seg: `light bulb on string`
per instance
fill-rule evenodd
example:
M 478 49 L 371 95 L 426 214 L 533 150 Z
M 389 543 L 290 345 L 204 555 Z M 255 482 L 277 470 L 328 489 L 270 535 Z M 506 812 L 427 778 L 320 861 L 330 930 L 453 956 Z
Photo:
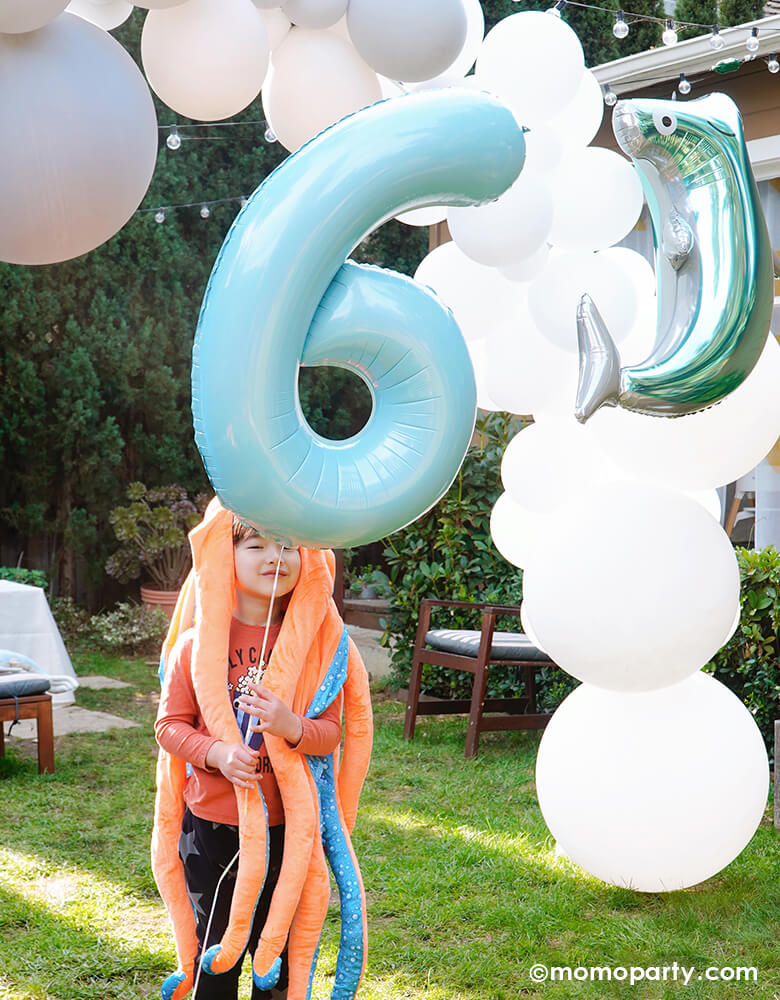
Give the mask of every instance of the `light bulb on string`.
M 207 204 L 204 203 L 200 210 L 200 214 L 201 218 L 205 219 L 209 218 L 210 214 L 210 210 Z
M 684 73 L 681 73 L 677 89 L 679 93 L 685 96 L 691 92 L 691 83 L 687 79 Z
M 613 107 L 617 102 L 617 96 L 612 90 L 610 86 L 607 83 L 604 88 L 604 103 L 609 107 Z
M 759 49 L 758 26 L 753 26 L 751 33 L 746 40 L 746 47 L 748 51 L 755 52 Z
M 612 28 L 613 34 L 617 39 L 624 39 L 629 33 L 629 27 L 624 18 L 624 14 L 622 10 L 617 11 L 615 23 Z
M 154 219 L 156 223 L 160 224 L 164 223 L 166 216 L 164 209 L 160 209 L 155 212 Z
M 266 129 L 264 135 L 265 140 L 269 143 L 273 143 L 277 141 L 277 137 L 269 125 Z
M 565 4 L 565 0 L 558 0 L 554 6 L 550 8 L 548 8 L 547 13 L 559 18 L 561 17 L 561 12 Z
M 712 33 L 710 37 L 710 45 L 713 50 L 720 50 L 725 46 L 725 42 L 720 34 L 718 25 L 716 24 L 712 26 Z
M 662 34 L 662 41 L 664 45 L 671 46 L 676 44 L 678 40 L 677 32 L 675 31 L 672 19 L 667 19 L 665 23 L 665 28 Z
M 166 144 L 169 149 L 174 151 L 179 149 L 181 145 L 181 138 L 175 126 L 172 127 L 170 132 L 166 139 Z
M 767 67 L 770 73 L 775 74 L 780 70 L 780 63 L 778 60 L 777 53 L 771 54 L 767 63 Z
M 248 200 L 245 195 L 240 198 L 240 207 L 243 208 L 247 205 L 248 201 Z

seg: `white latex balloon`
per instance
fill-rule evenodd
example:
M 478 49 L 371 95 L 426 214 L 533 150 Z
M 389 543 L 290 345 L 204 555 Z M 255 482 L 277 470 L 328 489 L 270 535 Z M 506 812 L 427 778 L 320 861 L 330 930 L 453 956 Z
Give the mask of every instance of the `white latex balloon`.
M 582 680 L 610 689 L 630 691 L 648 690 L 676 683 L 700 668 L 717 651 L 732 620 L 739 593 L 739 573 L 734 551 L 726 534 L 702 506 L 683 494 L 636 482 L 615 482 L 595 487 L 559 512 L 550 531 L 544 561 L 527 568 L 523 589 L 537 631 L 551 657 L 563 669 Z
M 583 684 L 566 698 L 545 728 L 537 756 L 536 783 L 540 806 L 547 825 L 572 861 L 604 882 L 648 892 L 665 892 L 692 886 L 716 874 L 739 855 L 752 838 L 766 807 L 769 767 L 761 735 L 749 711 L 724 685 L 699 671 L 684 682 L 646 694 L 618 694 Z
M 395 80 L 412 81 L 424 81 L 442 73 L 452 64 L 463 49 L 467 33 L 467 18 L 463 0 L 427 0 L 423 5 L 415 0 L 350 0 L 347 15 L 349 33 L 356 48 L 362 57 L 375 71 Z
M 578 90 L 573 100 L 549 119 L 547 126 L 559 139 L 563 147 L 567 149 L 578 146 L 585 147 L 592 141 L 601 126 L 604 110 L 603 94 L 599 82 L 590 70 L 584 70 Z
M 471 70 L 481 47 L 484 35 L 484 14 L 480 0 L 463 0 L 467 21 L 466 36 L 462 49 L 454 60 L 442 73 L 428 81 L 435 87 L 442 86 L 441 80 L 462 79 Z
M 643 192 L 636 170 L 629 161 L 616 152 L 600 147 L 588 147 L 583 149 L 571 149 L 564 156 L 551 184 L 555 192 L 555 212 L 549 241 L 562 249 L 575 250 L 600 250 L 618 242 L 630 232 L 640 215 L 643 203 Z
M 496 502 L 491 513 L 490 525 L 491 537 L 497 549 L 506 560 L 516 566 L 524 568 L 544 551 L 544 539 L 547 528 L 547 519 L 542 515 L 531 511 L 517 504 L 508 493 L 503 493 Z M 524 631 L 528 632 L 525 622 L 523 622 Z
M 551 174 L 559 165 L 564 149 L 558 135 L 544 125 L 536 125 L 525 134 L 526 152 L 526 158 L 524 172 L 534 171 L 549 181 Z
M 294 151 L 321 131 L 342 118 L 381 99 L 381 90 L 376 74 L 360 57 L 352 46 L 336 33 L 294 27 L 273 54 L 270 75 L 263 89 L 262 99 L 265 115 L 278 139 L 288 150 Z
M 157 151 L 157 122 L 151 95 L 140 71 L 123 47 L 108 34 L 81 18 L 66 13 L 35 32 L 0 36 L 0 142 L 4 163 L 0 172 L 0 260 L 20 264 L 45 264 L 66 260 L 90 251 L 114 235 L 128 221 L 144 197 L 155 168 Z
M 74 14 L 107 31 L 112 30 L 126 21 L 133 9 L 133 4 L 125 0 L 113 0 L 94 2 L 90 0 L 71 0 L 66 9 L 68 13 Z
M 144 69 L 150 84 L 158 97 L 179 114 L 196 120 L 213 121 L 228 118 L 242 110 L 255 99 L 260 91 L 268 67 L 269 43 L 264 21 L 251 0 L 188 0 L 185 4 L 168 9 L 151 10 L 146 18 L 142 33 L 141 52 Z
M 539 11 L 527 11 L 503 18 L 486 36 L 477 61 L 475 76 L 485 88 L 495 93 L 512 108 L 521 124 L 531 127 L 545 125 L 550 116 L 558 112 L 576 96 L 584 70 L 584 58 L 581 44 L 575 32 L 562 20 Z
M 504 321 L 520 309 L 524 300 L 524 293 L 520 286 L 504 278 L 494 269 L 477 264 L 469 258 L 451 241 L 437 247 L 422 260 L 414 276 L 417 281 L 432 288 L 451 309 L 467 341 L 486 338 Z
M 546 263 L 549 255 L 549 246 L 544 242 L 538 249 L 528 256 L 517 260 L 509 264 L 501 266 L 499 270 L 502 275 L 512 281 L 525 283 L 535 277 L 542 269 Z
M 68 0 L 0 0 L 0 33 L 22 33 L 36 30 L 56 18 L 66 7 Z
M 281 0 L 252 0 L 256 8 L 263 10 L 279 8 L 281 4 Z
M 684 491 L 686 495 L 697 502 L 720 524 L 722 516 L 721 503 L 717 490 L 713 489 L 707 490 L 698 490 Z
M 447 206 L 432 206 L 412 210 L 400 214 L 396 216 L 397 220 L 408 225 L 419 227 L 434 225 L 445 220 L 447 213 Z
M 771 335 L 757 365 L 745 381 L 720 403 L 705 410 L 673 420 L 638 414 L 621 408 L 601 408 L 586 425 L 617 465 L 633 476 L 681 489 L 704 489 L 732 483 L 759 464 L 775 443 L 780 433 L 780 346 Z
M 467 346 L 473 366 L 477 391 L 477 405 L 479 409 L 486 411 L 497 411 L 502 409 L 490 394 L 487 385 L 488 362 L 487 351 L 487 342 L 483 339 L 468 341 Z
M 447 214 L 448 225 L 454 241 L 465 254 L 479 263 L 490 266 L 496 266 L 529 256 L 543 245 L 551 227 L 553 214 L 553 197 L 542 176 L 523 171 L 509 189 L 497 199 L 483 206 L 471 207 L 450 207 Z
M 265 25 L 268 38 L 269 47 L 272 51 L 278 47 L 287 35 L 291 26 L 291 22 L 279 8 L 261 9 L 260 13 Z
M 348 0 L 283 0 L 281 5 L 284 13 L 294 25 L 314 29 L 322 29 L 335 25 L 346 12 Z
M 636 285 L 629 274 L 622 271 L 619 261 L 584 252 L 576 253 L 557 253 L 551 253 L 546 264 L 529 285 L 528 301 L 532 316 L 541 333 L 560 349 L 572 352 L 578 352 L 576 317 L 580 298 L 586 292 L 591 296 L 616 342 L 621 342 L 631 330 L 636 320 L 639 301 Z
M 548 415 L 568 415 L 573 413 L 573 401 L 576 397 L 578 378 L 578 360 L 575 354 L 561 351 L 540 334 L 526 306 L 519 297 L 518 304 L 511 317 L 499 324 L 488 339 L 489 368 L 487 378 L 487 388 L 502 410 L 524 415 L 533 414 L 536 420 Z M 524 286 L 518 285 L 518 297 Z
M 514 501 L 521 506 L 541 514 L 548 513 L 576 500 L 577 494 L 591 490 L 600 483 L 613 480 L 616 475 L 614 466 L 606 460 L 587 433 L 583 434 L 570 422 L 560 423 L 551 420 L 533 425 L 514 437 L 507 447 L 502 460 L 501 473 L 503 485 Z
M 521 601 L 521 607 L 520 618 L 523 631 L 537 648 L 546 653 L 536 633 L 525 601 Z

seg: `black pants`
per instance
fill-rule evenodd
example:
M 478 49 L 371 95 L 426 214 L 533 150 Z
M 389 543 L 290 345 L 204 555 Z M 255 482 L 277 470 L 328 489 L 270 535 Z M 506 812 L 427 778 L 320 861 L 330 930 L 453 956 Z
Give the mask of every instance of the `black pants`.
M 239 840 L 237 826 L 211 822 L 195 816 L 187 809 L 184 816 L 179 843 L 179 855 L 183 863 L 188 894 L 196 915 L 199 950 L 195 965 L 196 973 L 201 952 L 221 940 L 227 927 L 238 862 L 234 863 L 220 886 L 209 932 L 209 940 L 203 944 L 218 880 L 237 852 Z M 258 902 L 247 949 L 252 957 L 266 919 L 273 891 L 279 876 L 283 849 L 284 825 L 270 827 L 270 845 L 269 868 L 265 884 Z M 233 968 L 218 976 L 201 972 L 194 1000 L 236 1000 L 240 974 L 244 957 Z M 252 1000 L 287 1000 L 288 960 L 285 946 L 279 983 L 270 991 L 260 990 L 253 985 Z

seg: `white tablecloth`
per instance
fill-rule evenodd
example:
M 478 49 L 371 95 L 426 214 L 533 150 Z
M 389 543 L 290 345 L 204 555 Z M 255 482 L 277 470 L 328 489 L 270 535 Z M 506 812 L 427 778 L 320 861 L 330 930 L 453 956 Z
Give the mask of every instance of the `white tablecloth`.
M 50 610 L 45 593 L 41 588 L 0 580 L 0 649 L 11 650 L 30 658 L 47 674 L 54 676 L 67 676 L 76 677 L 71 661 Z M 75 699 L 72 692 L 53 694 L 54 706 L 73 703 Z

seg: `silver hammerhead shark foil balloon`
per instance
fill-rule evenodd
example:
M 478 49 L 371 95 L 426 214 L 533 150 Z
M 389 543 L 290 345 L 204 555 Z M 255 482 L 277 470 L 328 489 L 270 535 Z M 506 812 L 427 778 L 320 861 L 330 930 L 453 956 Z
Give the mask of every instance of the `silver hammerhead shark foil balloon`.
M 614 110 L 613 129 L 619 145 L 635 162 L 645 193 L 653 225 L 658 296 L 657 340 L 650 356 L 640 365 L 621 368 L 618 351 L 593 301 L 585 294 L 580 301 L 577 317 L 580 357 L 580 376 L 575 415 L 583 423 L 602 405 L 616 405 L 652 415 L 675 417 L 706 408 L 724 398 L 746 378 L 758 360 L 769 331 L 773 300 L 772 250 L 746 148 L 739 109 L 729 97 L 716 93 L 688 103 L 656 100 L 620 100 Z

